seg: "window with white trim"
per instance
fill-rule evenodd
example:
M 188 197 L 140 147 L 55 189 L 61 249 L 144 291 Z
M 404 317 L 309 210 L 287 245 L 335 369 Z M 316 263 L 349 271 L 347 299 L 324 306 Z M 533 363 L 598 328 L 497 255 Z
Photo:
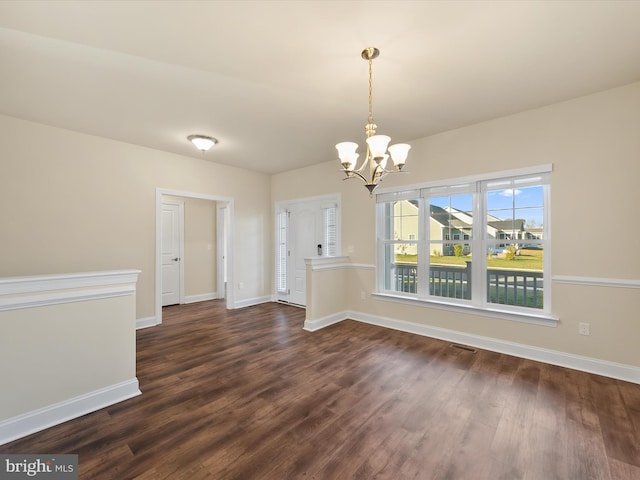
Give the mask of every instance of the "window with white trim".
M 287 291 L 287 268 L 288 252 L 287 248 L 288 222 L 288 213 L 285 209 L 276 213 L 276 241 L 277 245 L 276 254 L 276 291 L 279 293 L 283 293 Z
M 550 313 L 549 234 L 550 165 L 538 173 L 507 176 L 481 177 L 428 185 L 409 190 L 377 194 L 377 292 L 396 297 L 532 315 L 544 315 Z
M 323 256 L 327 256 L 332 257 L 337 255 L 338 236 L 337 213 L 337 205 L 323 206 L 323 229 L 324 243 Z

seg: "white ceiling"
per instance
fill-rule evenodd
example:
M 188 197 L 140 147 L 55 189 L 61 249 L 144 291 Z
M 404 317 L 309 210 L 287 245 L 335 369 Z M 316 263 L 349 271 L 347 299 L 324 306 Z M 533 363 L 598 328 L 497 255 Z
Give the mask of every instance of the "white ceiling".
M 373 63 L 373 113 L 379 132 L 392 136 L 392 142 L 406 141 L 640 80 L 640 1 L 247 1 L 4 1 L 0 2 L 0 113 L 10 116 L 257 171 L 272 173 L 336 159 L 335 143 L 350 140 L 363 144 L 367 114 L 368 70 L 359 53 L 367 46 L 379 47 L 381 54 Z M 219 145 L 203 155 L 185 139 L 194 132 L 218 137 Z

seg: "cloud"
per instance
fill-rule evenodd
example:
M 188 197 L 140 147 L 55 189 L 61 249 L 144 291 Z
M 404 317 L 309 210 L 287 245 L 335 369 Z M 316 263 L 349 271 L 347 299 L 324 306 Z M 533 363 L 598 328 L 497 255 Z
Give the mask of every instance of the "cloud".
M 522 193 L 522 191 L 517 189 L 506 189 L 502 191 L 501 190 L 500 195 L 507 197 L 517 196 L 518 195 Z

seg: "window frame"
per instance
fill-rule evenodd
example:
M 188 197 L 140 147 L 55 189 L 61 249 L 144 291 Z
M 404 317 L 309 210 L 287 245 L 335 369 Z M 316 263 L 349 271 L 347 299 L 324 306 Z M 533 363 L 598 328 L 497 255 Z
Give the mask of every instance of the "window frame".
M 276 232 L 275 272 L 275 286 L 276 294 L 286 294 L 288 286 L 288 268 L 289 258 L 288 254 L 289 214 L 288 210 L 284 209 L 280 209 L 276 211 Z M 284 253 L 282 250 L 284 247 Z
M 322 230 L 323 242 L 322 257 L 335 257 L 339 255 L 341 231 L 340 233 L 339 211 L 338 204 L 334 202 L 322 204 Z
M 542 166 L 446 180 L 407 187 L 381 190 L 376 194 L 377 209 L 376 222 L 376 289 L 374 296 L 380 299 L 402 303 L 427 304 L 441 308 L 481 314 L 531 323 L 540 323 L 553 326 L 557 325 L 557 318 L 552 314 L 551 283 L 551 244 L 550 193 L 552 164 Z M 471 299 L 453 298 L 428 294 L 431 241 L 429 231 L 430 214 L 429 210 L 430 198 L 472 193 L 473 213 L 472 233 L 471 238 L 457 241 L 442 238 L 442 242 L 469 244 L 472 252 L 487 252 L 490 245 L 499 244 L 499 238 L 488 240 L 488 191 L 496 190 L 491 182 L 516 182 L 526 186 L 542 186 L 542 199 L 543 231 L 542 238 L 527 240 L 521 239 L 505 240 L 504 244 L 533 243 L 541 246 L 543 251 L 543 308 L 489 302 L 488 294 L 489 289 L 487 255 L 476 254 L 473 258 Z M 418 278 L 428 279 L 419 282 L 415 294 L 385 288 L 385 280 L 389 273 L 385 263 L 384 248 L 390 241 L 384 238 L 384 204 L 402 200 L 418 200 L 419 210 L 419 223 L 417 271 Z

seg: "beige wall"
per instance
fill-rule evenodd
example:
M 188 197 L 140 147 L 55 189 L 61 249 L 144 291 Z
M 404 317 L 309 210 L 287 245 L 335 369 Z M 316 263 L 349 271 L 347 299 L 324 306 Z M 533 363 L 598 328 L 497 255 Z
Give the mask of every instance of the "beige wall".
M 636 280 L 640 279 L 640 256 L 631 253 L 640 233 L 640 223 L 636 221 L 640 195 L 637 185 L 640 168 L 640 82 L 626 86 L 413 141 L 406 169 L 412 174 L 388 177 L 382 186 L 406 185 L 553 163 L 551 182 L 551 275 Z M 351 269 L 349 273 L 349 310 L 455 330 L 481 336 L 636 366 L 640 366 L 640 350 L 636 345 L 640 331 L 636 313 L 640 310 L 640 289 L 608 286 L 568 285 L 552 282 L 552 312 L 561 318 L 558 327 L 554 328 L 440 310 L 424 306 L 401 305 L 367 297 L 366 301 L 360 300 L 361 291 L 371 293 L 375 288 L 375 271 Z M 279 200 L 340 191 L 343 196 L 343 251 L 354 263 L 375 264 L 375 223 L 374 206 L 364 187 L 355 180 L 342 183 L 337 160 L 309 168 L 277 175 L 272 178 L 272 199 Z M 578 322 L 591 323 L 591 336 L 578 335 Z M 625 239 L 613 237 L 620 231 L 625 231 Z M 353 253 L 346 251 L 349 245 L 355 246 Z M 385 120 L 378 119 L 383 132 Z M 315 301 L 329 302 L 328 298 Z
M 75 276 L 51 279 L 41 276 L 22 278 L 16 284 L 4 279 L 0 284 L 0 382 L 3 392 L 0 396 L 0 445 L 26 422 L 30 428 L 39 427 L 43 417 L 46 423 L 59 416 L 73 413 L 84 414 L 87 410 L 101 408 L 105 400 L 111 399 L 111 403 L 121 400 L 121 386 L 127 382 L 139 394 L 136 376 L 135 293 L 137 271 L 103 272 L 96 275 L 79 278 Z M 30 411 L 35 420 L 13 418 L 17 427 L 2 422 Z M 62 409 L 60 402 L 76 402 Z M 37 414 L 40 408 L 48 408 L 51 412 Z M 105 389 L 111 390 L 110 394 L 99 393 Z
M 216 292 L 217 277 L 216 262 L 216 202 L 197 199 L 187 199 L 185 205 L 185 296 L 204 295 Z
M 46 307 L 0 312 L 0 323 L 3 328 L 2 341 L 3 347 L 2 360 L 5 365 L 15 365 L 21 368 L 3 368 L 3 390 L 12 394 L 2 396 L 0 403 L 0 420 L 2 420 L 125 381 L 135 378 L 135 326 L 133 319 L 135 296 L 69 303 Z
M 342 196 L 342 249 L 353 263 L 375 264 L 375 203 L 357 179 L 343 182 L 337 160 L 271 177 L 155 150 L 0 116 L 0 186 L 2 242 L 6 254 L 0 266 L 0 278 L 5 276 L 135 268 L 142 271 L 138 280 L 137 318 L 154 316 L 155 251 L 155 191 L 156 187 L 234 198 L 234 291 L 237 302 L 272 294 L 273 228 L 273 202 L 336 193 Z M 640 256 L 629 253 L 640 233 L 636 212 L 639 196 L 636 183 L 640 175 L 640 82 L 619 88 L 413 141 L 407 168 L 410 174 L 386 178 L 383 187 L 411 184 L 552 163 L 552 275 L 631 279 L 640 277 Z M 640 289 L 553 284 L 553 312 L 561 318 L 558 328 L 543 327 L 419 307 L 400 306 L 377 300 L 360 301 L 360 290 L 369 293 L 374 289 L 374 271 L 351 271 L 349 309 L 448 328 L 484 336 L 640 366 L 640 353 L 629 342 L 638 338 L 637 312 L 640 308 Z M 579 321 L 591 322 L 591 337 L 578 336 L 576 326 Z M 611 236 L 623 226 L 626 238 L 614 242 Z
M 351 261 L 359 263 L 372 263 L 375 256 L 375 244 L 371 241 L 375 236 L 375 198 L 369 197 L 368 193 L 362 183 L 355 179 L 343 181 L 344 174 L 339 171 L 340 167 L 336 154 L 336 160 L 302 169 L 295 170 L 272 176 L 271 183 L 272 198 L 273 202 L 333 194 L 341 194 L 342 222 L 342 254 L 349 255 Z M 384 183 L 392 186 L 392 178 Z
M 5 253 L 0 266 L 0 277 L 22 275 L 140 268 L 137 298 L 137 319 L 155 316 L 155 214 L 156 188 L 234 198 L 235 253 L 234 280 L 245 285 L 233 293 L 237 302 L 271 294 L 271 233 L 270 182 L 268 176 L 214 163 L 20 120 L 0 115 L 0 201 L 3 207 L 0 213 L 1 243 Z
M 337 312 L 348 310 L 348 296 L 349 290 L 347 282 L 348 276 L 348 272 L 343 268 L 333 268 L 325 266 L 319 267 L 317 266 L 307 265 L 307 292 L 306 319 L 316 319 L 325 317 Z
M 185 282 L 184 291 L 187 302 L 190 296 L 204 295 L 217 293 L 216 289 L 217 281 L 217 227 L 216 223 L 217 211 L 217 202 L 209 200 L 165 195 L 161 199 L 183 202 L 184 206 L 184 270 Z

